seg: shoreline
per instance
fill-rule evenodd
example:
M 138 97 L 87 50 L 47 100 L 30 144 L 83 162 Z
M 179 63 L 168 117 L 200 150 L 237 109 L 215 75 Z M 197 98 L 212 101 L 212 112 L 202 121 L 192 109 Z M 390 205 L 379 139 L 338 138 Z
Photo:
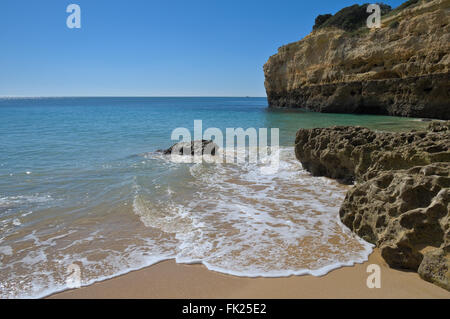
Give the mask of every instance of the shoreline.
M 193 299 L 269 298 L 274 299 L 306 299 L 319 298 L 328 299 L 343 298 L 358 299 L 381 298 L 431 298 L 450 299 L 450 292 L 421 279 L 417 273 L 391 269 L 382 258 L 379 249 L 374 249 L 367 262 L 351 266 L 347 266 L 334 270 L 323 276 L 317 277 L 308 275 L 273 278 L 260 277 L 254 278 L 233 276 L 209 270 L 202 264 L 178 264 L 173 260 L 166 260 L 145 268 L 76 289 L 68 290 L 50 295 L 44 299 L 104 299 L 108 298 L 117 299 L 141 299 L 145 298 L 168 299 L 186 298 Z M 368 288 L 366 283 L 368 278 L 367 267 L 372 264 L 380 265 L 381 272 L 381 288 Z

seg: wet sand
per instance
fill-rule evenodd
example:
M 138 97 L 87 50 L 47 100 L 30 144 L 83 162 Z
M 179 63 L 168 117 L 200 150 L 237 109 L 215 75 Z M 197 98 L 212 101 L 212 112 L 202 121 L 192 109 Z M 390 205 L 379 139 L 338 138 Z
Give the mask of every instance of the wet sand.
M 50 298 L 178 298 L 200 299 L 207 298 L 284 298 L 292 299 L 301 298 L 441 298 L 450 299 L 450 292 L 422 280 L 417 273 L 400 271 L 389 268 L 381 257 L 380 252 L 376 248 L 366 263 L 335 270 L 322 277 L 304 276 L 293 276 L 286 278 L 246 278 L 227 275 L 211 271 L 202 265 L 194 265 L 178 264 L 172 260 L 162 262 L 144 269 L 132 272 L 115 278 L 77 289 L 67 291 L 50 296 Z M 368 288 L 366 283 L 369 275 L 366 268 L 371 264 L 378 264 L 381 269 L 381 288 Z

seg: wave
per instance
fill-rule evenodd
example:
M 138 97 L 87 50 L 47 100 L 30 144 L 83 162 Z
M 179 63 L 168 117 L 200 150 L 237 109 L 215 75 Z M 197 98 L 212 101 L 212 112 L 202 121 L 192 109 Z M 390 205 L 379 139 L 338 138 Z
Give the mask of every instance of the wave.
M 154 199 L 153 192 L 137 194 L 134 201 L 134 211 L 146 226 L 175 234 L 177 241 L 175 252 L 176 261 L 180 263 L 202 263 L 209 269 L 233 275 L 251 277 L 275 277 L 308 274 L 320 276 L 336 268 L 366 261 L 373 247 L 348 231 L 341 223 L 338 217 L 338 209 L 348 189 L 331 180 L 310 176 L 293 156 L 293 148 L 282 148 L 279 154 L 273 154 L 268 157 L 280 157 L 279 170 L 270 170 L 273 158 L 263 158 L 257 164 L 246 163 L 242 165 L 196 163 L 187 167 L 192 179 L 182 181 L 197 190 L 187 199 L 168 198 Z
M 131 194 L 131 205 L 126 201 L 113 203 L 118 207 L 100 206 L 86 214 L 77 214 L 69 224 L 43 220 L 42 224 L 27 226 L 34 215 L 27 211 L 20 221 L 22 225 L 10 236 L 21 239 L 0 238 L 0 298 L 39 298 L 67 289 L 67 270 L 75 263 L 81 267 L 82 275 L 80 285 L 84 286 L 149 266 L 164 260 L 173 259 L 179 263 L 203 263 L 209 270 L 245 277 L 279 277 L 307 274 L 321 276 L 336 268 L 366 261 L 373 247 L 347 230 L 338 217 L 338 210 L 348 188 L 326 178 L 312 177 L 295 158 L 293 148 L 284 147 L 254 163 L 229 164 L 225 163 L 175 163 L 169 157 L 154 153 L 148 153 L 131 166 L 136 173 L 130 190 L 121 190 Z M 1 197 L 0 205 L 18 205 L 31 202 L 38 203 L 53 200 L 48 195 Z M 11 230 L 13 219 L 6 224 Z M 238 154 L 247 150 L 237 149 Z

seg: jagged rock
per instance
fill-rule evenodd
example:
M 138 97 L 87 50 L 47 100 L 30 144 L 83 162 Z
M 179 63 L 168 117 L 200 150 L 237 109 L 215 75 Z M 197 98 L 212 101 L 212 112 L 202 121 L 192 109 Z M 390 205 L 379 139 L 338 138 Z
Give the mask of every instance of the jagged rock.
M 190 142 L 180 142 L 173 145 L 167 150 L 162 150 L 161 152 L 166 155 L 192 155 L 190 156 L 199 155 L 210 155 L 215 156 L 219 148 L 212 140 L 198 140 Z
M 397 10 L 382 18 L 382 27 L 373 31 L 365 27 L 350 33 L 338 28 L 328 27 L 318 28 L 300 41 L 283 46 L 264 64 L 265 84 L 269 105 L 273 108 L 291 107 L 296 108 L 303 108 L 319 112 L 385 114 L 400 116 L 421 117 L 450 120 L 450 39 L 450 25 L 448 15 L 450 0 L 420 0 L 416 5 Z M 396 28 L 390 27 L 395 22 Z
M 297 159 L 302 163 L 303 167 L 316 176 L 325 176 L 339 180 L 345 183 L 350 183 L 354 181 L 366 181 L 378 175 L 380 171 L 407 169 L 414 166 L 421 166 L 437 162 L 450 162 L 450 121 L 445 122 L 430 122 L 428 131 L 417 132 L 391 133 L 383 132 L 377 133 L 362 127 L 340 127 L 309 129 L 300 129 L 297 133 L 295 144 L 295 151 Z
M 374 132 L 362 127 L 336 127 L 305 130 L 301 129 L 297 132 L 295 151 L 304 168 L 316 175 L 327 176 L 348 183 L 356 180 L 357 184 L 348 192 L 340 210 L 340 217 L 343 223 L 362 238 L 378 246 L 384 259 L 392 267 L 418 271 L 422 278 L 450 290 L 448 268 L 450 256 L 450 122 L 431 122 L 427 131 L 420 132 L 392 133 Z
M 434 121 L 430 123 L 428 127 L 428 130 L 434 132 L 441 132 L 450 131 L 450 121 Z
M 434 249 L 424 253 L 424 257 L 420 266 L 418 270 L 419 275 L 425 280 L 431 282 L 448 290 L 450 290 L 450 254 L 442 249 Z
M 382 256 L 391 267 L 409 269 L 417 271 L 424 258 L 423 250 L 429 247 L 440 248 L 446 250 L 450 249 L 450 226 L 449 219 L 450 197 L 450 163 L 435 163 L 421 167 L 415 167 L 409 170 L 389 171 L 382 172 L 379 176 L 357 185 L 349 191 L 340 209 L 340 216 L 343 223 L 362 238 L 380 248 Z M 434 255 L 430 255 L 427 259 L 427 267 L 422 267 L 427 279 L 435 276 L 442 277 L 442 265 L 437 266 Z M 433 270 L 439 270 L 439 274 L 435 274 Z M 447 285 L 446 289 L 450 289 L 450 285 Z
M 376 133 L 361 127 L 331 127 L 333 128 L 300 129 L 297 133 L 295 143 L 295 153 L 297 158 L 302 164 L 304 168 L 316 176 L 325 176 L 339 180 L 345 183 L 352 183 L 356 175 L 356 167 L 359 161 L 357 154 L 354 152 L 356 148 L 365 146 L 372 142 L 376 137 Z

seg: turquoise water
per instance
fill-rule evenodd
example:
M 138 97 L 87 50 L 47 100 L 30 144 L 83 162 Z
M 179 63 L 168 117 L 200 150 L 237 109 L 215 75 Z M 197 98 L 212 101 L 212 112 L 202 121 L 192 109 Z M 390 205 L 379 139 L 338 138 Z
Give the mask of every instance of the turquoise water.
M 161 260 L 174 258 L 179 262 L 201 262 L 210 269 L 241 276 L 282 276 L 294 274 L 322 274 L 337 267 L 364 261 L 371 248 L 342 229 L 337 218 L 337 211 L 346 191 L 344 187 L 324 178 L 312 178 L 293 157 L 294 133 L 300 128 L 324 127 L 335 125 L 360 125 L 379 130 L 397 131 L 425 127 L 425 123 L 412 119 L 377 116 L 314 113 L 298 111 L 268 111 L 266 98 L 31 98 L 27 99 L 0 99 L 0 297 L 38 297 L 67 288 L 67 270 L 72 263 L 81 266 L 81 284 L 84 285 L 149 265 Z M 194 120 L 203 120 L 203 130 L 209 127 L 228 128 L 280 128 L 281 162 L 279 173 L 265 176 L 258 174 L 259 165 L 176 164 L 153 152 L 173 144 L 170 138 L 173 129 L 184 126 L 193 132 Z M 309 238 L 323 238 L 312 245 Z M 259 238 L 259 245 L 253 245 L 255 238 Z

